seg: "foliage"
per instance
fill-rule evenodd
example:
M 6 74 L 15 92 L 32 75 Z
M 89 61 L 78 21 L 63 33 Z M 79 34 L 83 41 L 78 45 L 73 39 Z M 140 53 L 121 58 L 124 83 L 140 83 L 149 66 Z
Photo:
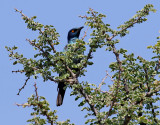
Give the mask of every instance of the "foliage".
M 34 84 L 35 90 L 35 94 L 28 98 L 28 99 L 27 103 L 21 104 L 17 104 L 17 106 L 23 106 L 24 108 L 27 107 L 33 107 L 31 108 L 35 111 L 31 113 L 31 116 L 33 116 L 33 118 L 28 120 L 27 122 L 31 122 L 32 123 L 28 125 L 41 125 L 46 124 L 46 122 L 51 124 L 51 125 L 55 124 L 60 125 L 75 125 L 73 124 L 69 124 L 70 120 L 68 120 L 61 122 L 57 122 L 58 117 L 56 114 L 55 116 L 56 110 L 52 111 L 51 110 L 49 107 L 49 103 L 46 101 L 45 97 L 41 96 L 38 96 L 38 93 L 36 83 Z M 42 118 L 39 116 L 44 116 L 47 118 Z
M 110 124 L 115 125 L 120 124 L 127 125 L 142 124 L 140 125 L 149 124 L 159 124 L 160 120 L 157 116 L 159 114 L 157 102 L 159 102 L 160 81 L 158 80 L 160 60 L 160 42 L 159 40 L 155 46 L 149 46 L 156 55 L 149 61 L 139 56 L 135 58 L 134 53 L 127 54 L 127 50 L 121 48 L 117 50 L 116 45 L 121 41 L 115 38 L 118 36 L 123 37 L 129 33 L 128 29 L 132 27 L 136 24 L 139 24 L 147 21 L 146 16 L 150 14 L 150 12 L 156 12 L 152 4 L 148 4 L 134 16 L 122 25 L 118 26 L 118 30 L 113 30 L 110 26 L 110 24 L 105 24 L 103 20 L 106 16 L 97 12 L 90 8 L 86 16 L 79 16 L 82 18 L 87 19 L 85 25 L 89 26 L 92 32 L 88 43 L 82 40 L 77 40 L 76 44 L 70 45 L 68 47 L 68 51 L 62 52 L 57 52 L 56 47 L 59 43 L 58 39 L 59 35 L 54 27 L 50 25 L 44 25 L 34 21 L 35 17 L 36 16 L 29 18 L 20 11 L 16 10 L 20 13 L 28 28 L 34 31 L 39 31 L 39 36 L 33 40 L 26 39 L 33 46 L 37 53 L 34 55 L 34 59 L 28 59 L 22 56 L 24 54 L 18 54 L 16 46 L 12 47 L 6 47 L 10 54 L 8 56 L 15 60 L 12 65 L 23 64 L 23 69 L 12 72 L 26 73 L 25 74 L 27 78 L 23 87 L 18 91 L 20 92 L 24 88 L 31 76 L 32 76 L 36 79 L 41 75 L 44 81 L 50 80 L 56 83 L 64 81 L 67 86 L 72 88 L 73 90 L 71 94 L 76 96 L 75 100 L 81 99 L 79 106 L 82 106 L 82 111 L 87 109 L 86 119 L 87 117 L 86 124 Z M 111 52 L 115 55 L 116 61 L 111 63 L 109 66 L 113 74 L 112 76 L 107 73 L 106 76 L 99 85 L 93 84 L 89 84 L 89 81 L 79 82 L 78 78 L 84 75 L 87 70 L 86 66 L 95 64 L 91 60 L 97 49 L 102 47 L 106 47 L 106 52 Z M 42 125 L 47 123 L 46 122 L 53 124 L 58 124 L 57 119 L 58 116 L 55 116 L 56 111 L 50 111 L 49 105 L 44 97 L 33 96 L 28 99 L 27 104 L 32 105 L 34 111 L 31 115 L 37 114 L 35 118 L 28 120 L 28 121 L 35 125 L 37 121 Z M 108 77 L 110 77 L 113 84 L 109 87 L 109 91 L 104 90 L 107 86 L 104 80 Z M 76 58 L 82 59 L 80 63 L 76 64 L 72 61 Z M 55 73 L 58 73 L 65 72 L 62 76 L 56 76 Z M 88 51 L 87 55 L 82 54 L 86 51 Z M 68 119 L 64 124 L 69 124 Z M 41 116 L 45 116 L 48 118 L 41 118 Z M 74 71 L 75 68 L 79 70 Z M 89 50 L 85 49 L 89 47 Z

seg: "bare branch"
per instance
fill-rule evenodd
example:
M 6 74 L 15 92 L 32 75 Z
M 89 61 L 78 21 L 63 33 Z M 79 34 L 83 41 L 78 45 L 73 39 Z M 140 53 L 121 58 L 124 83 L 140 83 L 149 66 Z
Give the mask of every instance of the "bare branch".
M 27 103 L 21 104 L 15 103 L 15 105 L 24 107 L 28 106 L 29 107 L 32 105 Z
M 105 80 L 107 79 L 108 75 L 106 73 L 106 76 L 101 80 L 103 81 L 99 84 L 98 88 L 100 89 Z M 107 72 L 107 71 L 106 70 L 106 72 Z
M 30 78 L 29 76 L 25 81 L 24 85 L 20 88 L 18 93 L 16 94 L 19 95 L 22 89 L 24 89 L 27 83 Z
M 85 40 L 83 39 L 87 36 L 87 32 L 89 28 L 89 26 L 85 32 L 84 30 L 84 37 L 83 35 L 82 40 Z
M 23 10 L 19 11 L 19 10 L 15 8 L 15 11 L 20 13 L 21 15 L 21 16 L 26 17 L 29 18 L 23 14 L 22 11 Z
M 18 70 L 16 71 L 12 71 L 13 74 L 14 72 L 16 73 L 20 72 L 18 73 L 24 73 L 26 71 L 22 70 Z
M 38 90 L 36 83 L 36 81 L 34 85 L 35 89 L 35 93 L 37 98 L 37 102 L 39 99 L 38 93 L 37 88 Z
M 83 18 L 87 18 L 86 14 L 85 16 L 83 16 L 79 15 L 79 17 L 83 19 Z
M 111 77 L 113 76 L 110 76 L 107 70 L 106 72 L 106 76 L 103 78 L 101 83 L 100 83 L 98 88 L 100 89 L 102 85 L 109 75 L 109 78 L 110 77 L 112 82 L 114 82 L 113 78 Z

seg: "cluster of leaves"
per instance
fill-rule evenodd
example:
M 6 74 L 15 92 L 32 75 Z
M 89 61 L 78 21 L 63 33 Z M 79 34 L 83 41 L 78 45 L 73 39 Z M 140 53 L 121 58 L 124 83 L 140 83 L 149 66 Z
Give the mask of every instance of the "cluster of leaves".
M 31 122 L 33 125 L 36 124 L 34 125 L 39 124 L 46 124 L 46 118 L 47 118 L 48 121 L 47 122 L 53 124 L 55 124 L 58 117 L 58 116 L 55 115 L 56 111 L 54 109 L 53 113 L 51 110 L 50 112 L 49 104 L 44 97 L 40 96 L 41 97 L 35 97 L 37 96 L 33 95 L 29 98 L 28 99 L 27 103 L 23 104 L 24 109 L 27 105 L 32 106 L 34 107 L 32 109 L 35 111 L 31 113 L 31 116 L 33 116 L 33 118 L 28 120 L 27 122 Z M 39 116 L 47 116 L 44 119 Z
M 11 47 L 6 47 L 9 52 L 11 58 L 17 60 L 12 64 L 22 64 L 24 68 L 15 72 L 25 73 L 28 79 L 33 75 L 37 79 L 37 74 L 41 74 L 44 80 L 44 81 L 49 80 L 56 82 L 64 82 L 73 89 L 71 95 L 76 95 L 76 100 L 80 99 L 82 100 L 79 105 L 83 107 L 81 111 L 86 110 L 89 112 L 86 115 L 87 119 L 86 123 L 95 124 L 125 124 L 123 125 L 132 124 L 158 124 L 160 121 L 157 117 L 159 107 L 157 104 L 159 101 L 160 82 L 157 80 L 159 74 L 160 56 L 159 54 L 160 50 L 160 42 L 159 40 L 155 46 L 148 46 L 153 49 L 153 51 L 156 55 L 152 59 L 154 60 L 149 61 L 139 56 L 135 57 L 133 53 L 127 55 L 127 50 L 123 49 L 124 48 L 117 49 L 116 46 L 120 41 L 114 37 L 119 36 L 123 37 L 130 32 L 127 30 L 137 24 L 147 21 L 146 16 L 151 12 L 155 12 L 155 10 L 151 4 L 148 4 L 134 16 L 128 21 L 121 25 L 116 28 L 119 30 L 114 30 L 110 28 L 110 25 L 103 22 L 103 18 L 106 16 L 90 9 L 87 13 L 87 16 L 81 16 L 81 18 L 85 18 L 87 20 L 85 24 L 89 26 L 93 30 L 90 36 L 89 43 L 87 43 L 82 40 L 77 40 L 76 44 L 68 45 L 68 50 L 64 52 L 57 52 L 55 47 L 59 44 L 58 39 L 59 35 L 54 27 L 46 25 L 46 26 L 34 21 L 35 17 L 29 18 L 19 11 L 27 24 L 27 28 L 34 30 L 39 31 L 39 35 L 37 39 L 33 40 L 26 39 L 35 49 L 39 51 L 34 57 L 36 59 L 30 59 L 24 58 L 22 55 L 12 52 L 17 49 L 17 47 L 9 48 Z M 106 52 L 111 52 L 115 55 L 116 61 L 110 64 L 109 67 L 113 73 L 113 77 L 108 74 L 108 72 L 105 78 L 109 77 L 110 77 L 113 84 L 109 87 L 109 91 L 106 90 L 106 84 L 104 81 L 105 79 L 98 86 L 95 84 L 91 84 L 87 81 L 79 83 L 78 78 L 83 75 L 85 75 L 86 67 L 94 63 L 89 60 L 92 59 L 92 55 L 97 49 L 102 47 L 106 47 Z M 39 103 L 36 101 L 36 111 L 41 111 L 41 115 L 42 113 L 43 107 L 38 107 Z M 86 51 L 86 46 L 90 47 L 88 52 L 85 56 L 83 51 Z M 56 117 L 53 116 L 55 112 L 51 112 L 52 120 L 56 120 Z M 63 74 L 60 76 L 56 76 L 52 74 L 54 73 Z M 75 60 L 82 60 L 79 62 L 75 64 Z M 34 96 L 29 100 L 35 100 Z M 44 119 L 40 123 L 45 124 Z M 31 119 L 32 122 L 37 119 Z
M 33 116 L 33 118 L 26 121 L 31 123 L 28 125 L 43 125 L 47 123 L 51 124 L 52 125 L 56 124 L 57 125 L 75 125 L 73 124 L 69 124 L 70 120 L 62 121 L 64 122 L 59 122 L 57 121 L 58 117 L 59 116 L 55 115 L 57 111 L 56 110 L 52 111 L 51 110 L 49 106 L 49 104 L 46 100 L 45 97 L 41 96 L 38 96 L 38 93 L 36 84 L 34 85 L 35 89 L 35 94 L 28 98 L 28 99 L 27 103 L 21 104 L 17 104 L 17 106 L 22 106 L 23 108 L 28 107 L 32 107 L 32 108 L 34 112 L 31 113 L 31 116 Z
M 96 115 L 96 119 L 87 119 L 86 124 L 90 122 L 94 124 L 139 124 L 137 123 L 144 124 L 156 124 L 160 121 L 157 117 L 159 113 L 157 103 L 159 100 L 159 94 L 160 88 L 159 90 L 160 85 L 158 80 L 156 80 L 157 76 L 159 75 L 159 56 L 152 57 L 158 59 L 158 60 L 152 61 L 148 61 L 140 57 L 134 57 L 134 54 L 127 54 L 127 50 L 121 48 L 118 50 L 115 45 L 120 41 L 117 39 L 114 40 L 112 39 L 119 35 L 123 37 L 130 32 L 127 30 L 135 25 L 133 24 L 138 24 L 147 21 L 146 16 L 151 12 L 155 12 L 155 9 L 153 9 L 153 5 L 147 4 L 142 10 L 138 11 L 136 15 L 128 21 L 122 25 L 118 26 L 119 31 L 112 30 L 109 24 L 105 24 L 102 20 L 105 15 L 99 14 L 91 9 L 89 10 L 88 14 L 91 14 L 91 16 L 82 16 L 82 18 L 86 18 L 87 22 L 86 23 L 89 27 L 94 28 L 91 34 L 92 38 L 89 40 L 90 50 L 95 52 L 97 48 L 102 48 L 100 47 L 107 46 L 105 51 L 112 51 L 116 58 L 116 62 L 111 63 L 109 67 L 114 74 L 111 78 L 113 83 L 109 91 L 102 91 L 102 89 L 94 84 L 90 84 L 86 82 L 87 83 L 81 85 L 78 89 L 83 88 L 84 93 L 86 93 L 90 101 L 88 102 L 86 98 L 80 103 L 80 106 L 84 106 L 83 110 L 92 111 L 92 113 L 89 112 L 86 116 Z M 158 49 L 153 46 L 154 51 L 153 52 L 159 55 Z M 86 97 L 82 95 L 84 94 L 78 93 L 77 99 L 81 97 Z M 89 103 L 90 105 L 86 107 L 84 104 Z M 120 58 L 121 54 L 123 57 L 122 61 Z M 109 35 L 110 32 L 113 35 Z M 105 110 L 102 113 L 101 110 Z M 96 108 L 96 112 L 94 111 Z M 94 108 L 93 110 L 92 105 Z

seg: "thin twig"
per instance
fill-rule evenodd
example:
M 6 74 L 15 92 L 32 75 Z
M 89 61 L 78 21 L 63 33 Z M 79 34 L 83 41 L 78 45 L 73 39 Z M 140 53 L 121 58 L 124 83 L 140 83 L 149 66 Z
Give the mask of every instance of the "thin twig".
M 101 83 L 100 83 L 98 88 L 100 89 L 102 85 L 109 75 L 109 77 L 110 77 L 112 82 L 114 82 L 114 81 L 111 75 L 110 76 L 107 70 L 106 72 L 106 76 L 103 78 Z
M 12 73 L 19 73 L 17 72 L 21 73 L 24 73 L 26 71 L 22 70 L 18 70 L 16 71 L 12 71 Z
M 107 70 L 106 72 L 107 76 L 109 76 L 112 82 L 116 82 L 115 81 L 111 75 L 110 76 Z
M 33 46 L 34 46 L 39 49 L 39 52 L 40 50 L 49 61 L 50 59 L 48 57 L 48 53 L 45 52 L 41 47 L 36 44 L 34 43 L 36 42 L 33 42 L 29 39 L 25 39 Z
M 32 105 L 27 103 L 21 104 L 15 103 L 15 105 L 24 107 L 28 106 L 29 107 Z
M 16 12 L 19 12 L 21 15 L 22 16 L 28 19 L 29 20 L 31 18 L 29 18 L 25 15 L 21 12 L 23 11 L 19 11 L 19 10 L 15 8 Z M 51 41 L 48 41 L 48 42 L 54 53 L 56 53 L 56 51 L 53 44 L 52 45 Z M 45 34 L 44 33 L 41 28 L 37 29 L 39 30 L 41 34 Z M 36 24 L 35 23 L 35 25 L 36 25 Z
M 15 11 L 20 13 L 22 17 L 24 17 L 28 19 L 29 21 L 30 19 L 30 18 L 26 16 L 26 15 L 22 13 L 22 9 L 20 12 L 19 10 L 15 8 Z M 43 30 L 42 32 L 41 28 L 37 29 L 39 30 L 41 34 L 43 34 Z M 36 24 L 35 23 L 35 25 L 36 25 Z
M 85 32 L 84 30 L 84 37 L 83 35 L 82 40 L 85 40 L 83 39 L 87 36 L 87 32 L 89 28 L 89 26 Z
M 37 100 L 38 102 L 39 98 L 38 93 L 37 88 L 38 90 L 36 83 L 36 81 L 34 85 L 35 89 L 35 92 Z
M 101 80 L 103 81 L 99 84 L 98 88 L 101 89 L 101 87 L 104 82 L 107 78 L 108 77 L 107 72 L 106 70 L 106 76 Z
M 24 85 L 20 88 L 18 93 L 17 94 L 18 96 L 23 88 L 24 90 L 24 86 L 25 87 L 27 83 L 30 78 L 29 76 L 25 81 Z
M 83 18 L 87 18 L 86 14 L 85 16 L 79 15 L 79 17 L 83 19 Z

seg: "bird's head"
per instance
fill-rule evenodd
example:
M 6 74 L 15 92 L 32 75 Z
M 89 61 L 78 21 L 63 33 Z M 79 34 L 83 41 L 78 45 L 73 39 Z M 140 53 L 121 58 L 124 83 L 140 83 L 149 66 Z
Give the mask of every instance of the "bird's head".
M 81 29 L 84 28 L 83 26 L 78 28 L 71 28 L 73 29 L 69 30 L 68 35 L 68 43 L 70 43 L 70 42 L 74 37 L 74 39 L 78 39 L 80 34 Z

